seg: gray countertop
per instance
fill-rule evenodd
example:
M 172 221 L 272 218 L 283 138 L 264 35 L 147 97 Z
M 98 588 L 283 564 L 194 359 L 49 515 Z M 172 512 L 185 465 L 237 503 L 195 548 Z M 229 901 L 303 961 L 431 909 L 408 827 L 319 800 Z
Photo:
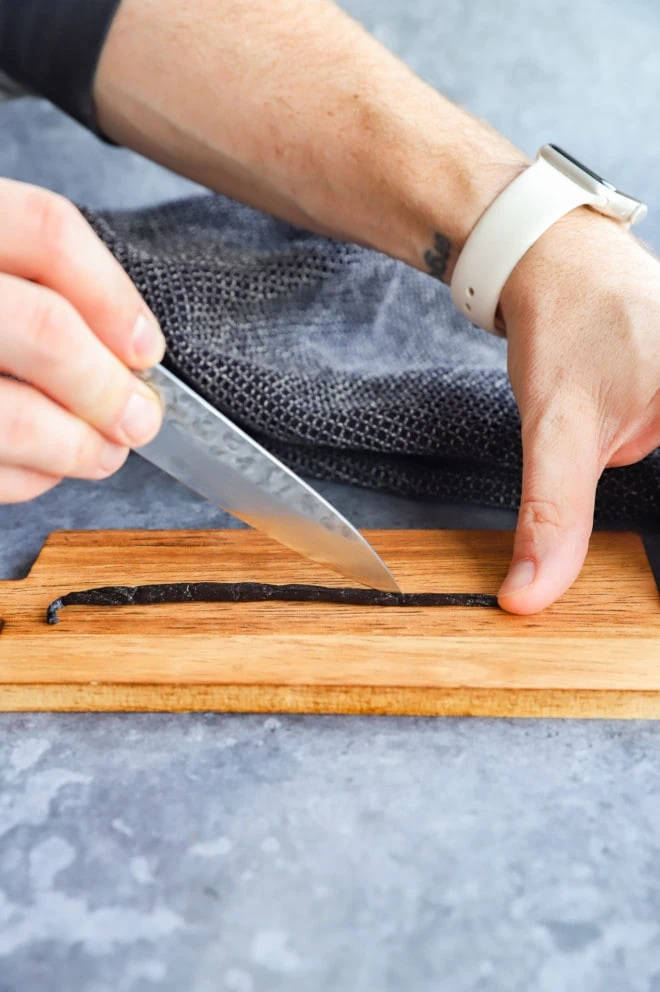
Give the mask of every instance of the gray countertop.
M 0 992 L 70 992 L 223 992 L 437 992 L 660 992 L 660 725 L 648 723 L 190 715 L 98 715 L 0 714 Z M 660 14 L 655 0 L 541 4 L 539 0 L 384 0 L 352 0 L 346 5 L 428 79 L 497 126 L 532 153 L 544 140 L 556 140 L 648 200 L 653 211 L 644 237 L 660 246 L 660 141 L 658 129 Z M 51 186 L 94 206 L 150 203 L 194 188 L 120 149 L 106 148 L 43 103 L 31 100 L 0 105 L 0 173 Z M 64 527 L 198 527 L 227 525 L 227 518 L 134 456 L 120 475 L 104 484 L 69 483 L 29 505 L 0 508 L 0 576 L 24 575 L 48 531 Z M 464 508 L 442 508 L 326 485 L 321 488 L 360 526 L 511 526 L 511 516 Z

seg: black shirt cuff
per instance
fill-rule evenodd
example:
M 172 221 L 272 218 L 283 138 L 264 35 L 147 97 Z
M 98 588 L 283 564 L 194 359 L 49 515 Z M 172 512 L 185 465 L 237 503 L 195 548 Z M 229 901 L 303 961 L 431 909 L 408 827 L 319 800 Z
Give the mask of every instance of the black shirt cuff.
M 121 0 L 0 0 L 0 69 L 28 89 L 47 98 L 104 140 L 113 143 L 100 131 L 96 117 L 92 94 L 93 83 L 98 61 L 109 29 Z

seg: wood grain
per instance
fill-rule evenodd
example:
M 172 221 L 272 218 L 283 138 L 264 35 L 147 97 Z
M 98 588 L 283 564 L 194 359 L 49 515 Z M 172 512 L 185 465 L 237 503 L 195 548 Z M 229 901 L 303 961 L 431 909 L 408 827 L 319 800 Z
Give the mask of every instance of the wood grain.
M 101 585 L 188 581 L 304 582 L 343 586 L 345 580 L 252 531 L 117 531 L 61 532 L 50 536 L 27 580 L 0 583 L 0 710 L 195 710 L 378 713 L 513 716 L 660 717 L 660 604 L 658 592 L 641 540 L 634 534 L 595 534 L 581 578 L 561 601 L 542 614 L 525 618 L 483 608 L 372 608 L 300 603 L 198 604 L 63 609 L 59 626 L 45 624 L 45 606 L 62 593 Z M 509 561 L 513 536 L 508 532 L 382 531 L 366 534 L 391 567 L 405 592 L 496 592 Z

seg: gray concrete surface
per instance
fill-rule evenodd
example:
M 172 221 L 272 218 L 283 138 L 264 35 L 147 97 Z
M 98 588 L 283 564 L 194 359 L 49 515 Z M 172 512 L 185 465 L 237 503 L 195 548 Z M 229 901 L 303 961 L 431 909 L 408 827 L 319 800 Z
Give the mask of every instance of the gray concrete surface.
M 660 776 L 658 761 L 660 726 L 639 723 L 381 719 L 199 715 L 26 715 L 0 715 L 0 992 L 151 992 L 439 992 L 660 992 Z M 554 139 L 650 201 L 651 215 L 644 237 L 660 248 L 660 140 L 658 126 L 660 12 L 654 0 L 590 0 L 584 3 L 488 0 L 351 0 L 346 5 L 427 79 L 492 122 L 530 152 L 544 140 Z M 0 174 L 40 182 L 94 205 L 138 204 L 178 195 L 187 184 L 121 150 L 105 148 L 41 102 L 17 101 L 0 106 Z M 0 576 L 24 575 L 47 533 L 58 527 L 223 526 L 228 522 L 209 506 L 134 457 L 118 477 L 102 485 L 70 483 L 28 506 L 0 508 Z M 323 489 L 361 526 L 506 526 L 511 518 L 463 508 L 438 508 L 326 485 Z

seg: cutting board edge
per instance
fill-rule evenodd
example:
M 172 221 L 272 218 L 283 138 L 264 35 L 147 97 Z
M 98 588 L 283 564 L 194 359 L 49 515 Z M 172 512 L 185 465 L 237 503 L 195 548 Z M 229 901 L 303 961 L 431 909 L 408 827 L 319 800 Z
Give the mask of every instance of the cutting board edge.
M 86 529 L 72 528 L 63 528 L 50 531 L 42 544 L 42 548 L 55 545 L 98 543 L 103 544 L 108 543 L 101 539 L 111 535 L 170 542 L 172 537 L 199 538 L 201 543 L 208 535 L 234 534 L 237 530 L 263 540 L 265 534 L 248 526 L 218 528 L 90 528 Z M 451 527 L 447 528 L 433 526 L 408 528 L 402 527 L 377 527 L 359 528 L 360 533 L 367 535 L 390 534 L 398 532 L 413 536 L 431 533 L 445 533 L 475 535 L 486 533 L 496 533 L 513 535 L 513 529 L 504 529 L 500 527 L 460 528 Z M 634 537 L 643 542 L 643 535 L 631 528 L 619 530 L 594 530 L 591 539 L 620 538 Z
M 47 683 L 18 686 L 0 686 L 0 712 L 200 712 L 309 715 L 371 715 L 375 716 L 480 718 L 654 720 L 660 718 L 660 691 L 592 690 L 558 689 L 497 690 L 416 688 L 410 689 L 364 688 L 348 692 L 341 687 L 295 686 L 269 685 L 267 694 L 260 685 L 163 685 L 106 683 L 93 685 Z

